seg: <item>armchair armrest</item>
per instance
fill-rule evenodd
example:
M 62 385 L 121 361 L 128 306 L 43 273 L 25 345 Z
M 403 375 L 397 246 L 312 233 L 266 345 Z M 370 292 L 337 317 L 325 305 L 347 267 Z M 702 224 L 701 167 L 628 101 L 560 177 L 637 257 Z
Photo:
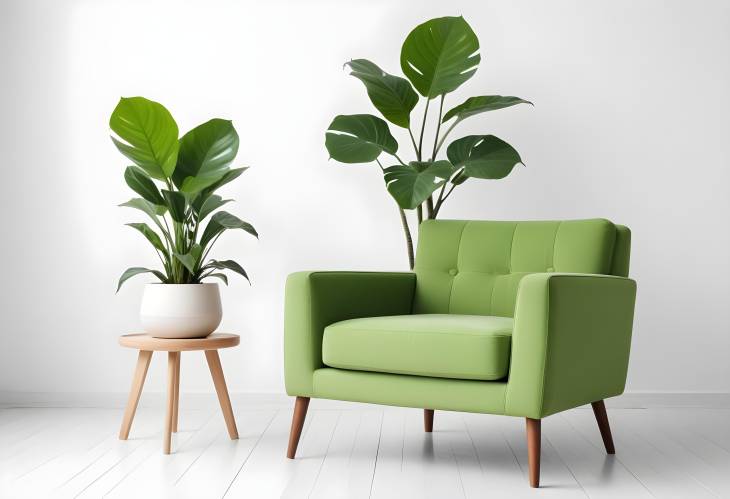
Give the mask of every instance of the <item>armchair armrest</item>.
M 541 273 L 528 275 L 521 281 L 517 296 L 510 368 L 505 401 L 505 412 L 510 415 L 521 416 L 537 419 L 567 409 L 621 394 L 624 390 L 629 357 L 636 288 L 636 283 L 632 279 L 605 275 Z
M 293 273 L 289 276 L 286 283 L 285 298 L 284 351 L 286 391 L 290 395 L 312 397 L 314 371 L 322 366 L 322 338 L 325 327 L 336 322 L 353 318 L 411 314 L 416 278 L 415 273 L 384 272 L 314 271 Z

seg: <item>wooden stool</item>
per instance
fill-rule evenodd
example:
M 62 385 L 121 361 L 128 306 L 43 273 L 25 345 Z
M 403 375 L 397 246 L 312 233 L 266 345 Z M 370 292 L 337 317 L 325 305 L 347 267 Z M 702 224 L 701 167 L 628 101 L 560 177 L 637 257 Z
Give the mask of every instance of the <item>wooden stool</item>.
M 139 349 L 139 355 L 119 435 L 120 440 L 127 440 L 142 390 L 153 351 L 168 351 L 168 372 L 167 405 L 163 450 L 164 454 L 170 454 L 172 432 L 177 432 L 178 418 L 180 366 L 180 355 L 182 351 L 193 351 L 204 350 L 206 358 L 225 420 L 230 438 L 237 439 L 238 433 L 219 356 L 218 349 L 237 346 L 240 341 L 240 336 L 232 334 L 214 333 L 204 338 L 186 339 L 173 339 L 157 338 L 144 334 L 132 334 L 120 336 L 119 342 L 123 347 Z

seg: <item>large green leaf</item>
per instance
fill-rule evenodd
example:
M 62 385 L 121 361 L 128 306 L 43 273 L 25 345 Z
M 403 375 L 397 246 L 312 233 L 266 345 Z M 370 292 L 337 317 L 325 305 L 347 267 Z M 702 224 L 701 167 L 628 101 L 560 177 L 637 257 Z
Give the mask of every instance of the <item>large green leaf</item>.
M 180 261 L 192 275 L 197 273 L 200 260 L 202 253 L 202 247 L 198 244 L 193 244 L 188 252 L 184 254 L 176 253 L 178 252 L 173 253 L 176 259 Z
M 258 234 L 252 225 L 225 211 L 219 211 L 212 216 L 201 237 L 200 245 L 204 248 L 218 235 L 227 229 L 241 229 L 258 238 Z
M 413 209 L 422 204 L 433 192 L 444 184 L 450 177 L 454 169 L 451 162 L 444 160 L 433 162 L 411 162 L 407 166 L 397 165 L 385 169 L 385 178 L 388 190 L 402 209 Z
M 204 276 L 207 277 L 213 277 L 217 278 L 221 280 L 227 285 L 228 285 L 228 279 L 226 275 L 222 273 L 211 273 Z
M 159 217 L 163 216 L 167 211 L 167 206 L 156 205 L 141 198 L 133 198 L 128 201 L 119 205 L 123 207 L 129 207 L 137 209 L 147 214 L 150 218 L 160 230 L 161 232 L 168 241 L 171 241 L 171 237 L 166 229 L 160 221 Z
M 506 177 L 512 170 L 516 164 L 522 163 L 519 153 L 510 145 L 504 141 L 492 135 L 473 135 L 458 139 L 450 144 L 447 150 L 447 156 L 455 167 L 464 167 L 463 175 L 467 177 L 490 179 L 500 179 Z
M 173 220 L 180 223 L 185 222 L 186 214 L 186 207 L 187 201 L 185 196 L 181 193 L 177 191 L 163 190 L 161 192 Z
M 410 114 L 418 101 L 418 97 L 408 80 L 386 73 L 374 63 L 364 59 L 357 59 L 347 63 L 351 70 L 350 74 L 363 82 L 373 105 L 380 111 L 387 120 L 406 129 L 410 126 Z
M 128 201 L 119 205 L 121 207 L 128 207 L 137 209 L 144 212 L 154 220 L 159 216 L 163 216 L 167 210 L 166 206 L 162 205 L 156 205 L 144 199 L 140 198 L 133 198 Z
M 365 163 L 373 161 L 384 151 L 394 155 L 397 151 L 398 145 L 395 139 L 391 134 L 386 122 L 378 117 L 367 114 L 360 114 L 356 115 L 337 115 L 330 125 L 326 134 L 326 146 L 331 158 L 343 163 Z
M 136 275 L 144 273 L 152 273 L 163 283 L 167 282 L 167 277 L 162 273 L 158 271 L 140 267 L 132 267 L 124 271 L 120 278 L 118 282 L 117 293 L 124 282 L 130 278 Z
M 460 185 L 464 183 L 469 177 L 465 176 L 463 170 L 462 170 L 453 177 L 450 182 L 455 185 Z
M 220 119 L 213 119 L 187 132 L 180 140 L 180 149 L 178 155 L 176 168 L 172 177 L 176 186 L 189 193 L 196 192 L 219 180 L 228 170 L 237 153 L 239 145 L 239 138 L 231 121 Z M 195 178 L 197 182 L 189 182 L 185 185 L 185 180 L 190 177 Z
M 430 20 L 418 26 L 410 32 L 403 44 L 400 59 L 402 71 L 422 96 L 429 98 L 433 98 L 453 91 L 474 75 L 480 61 L 479 42 L 475 34 L 463 17 L 443 17 Z
M 450 162 L 456 167 L 463 167 L 468 159 L 475 144 L 483 140 L 484 136 L 480 135 L 470 135 L 453 141 L 447 148 L 447 156 Z
M 222 261 L 212 260 L 206 264 L 204 268 L 213 268 L 222 270 L 226 269 L 231 270 L 243 276 L 250 282 L 250 280 L 246 272 L 238 263 L 233 260 L 226 260 Z M 227 285 L 227 279 L 226 282 Z
M 202 200 L 199 204 L 196 202 L 193 207 L 197 215 L 197 220 L 203 220 L 214 211 L 227 203 L 233 201 L 230 199 L 224 199 L 220 196 L 216 195 L 210 195 Z
M 480 96 L 468 98 L 465 102 L 454 107 L 445 114 L 442 120 L 443 123 L 456 116 L 458 122 L 466 118 L 481 113 L 501 109 L 523 103 L 532 105 L 532 102 L 513 96 L 507 96 L 491 95 L 489 96 Z
M 125 169 L 124 177 L 127 184 L 130 188 L 140 195 L 146 200 L 155 205 L 165 205 L 165 201 L 156 185 L 141 168 L 134 166 L 130 166 Z
M 166 255 L 166 249 L 161 239 L 157 233 L 145 223 L 129 223 L 125 224 L 135 229 L 141 233 L 157 250 Z
M 141 97 L 121 98 L 110 118 L 109 126 L 117 135 L 121 141 L 111 137 L 118 150 L 141 168 L 151 177 L 162 180 L 171 176 L 175 169 L 179 147 L 178 138 L 178 127 L 168 110 L 160 104 Z
M 206 178 L 193 177 L 189 177 L 184 180 L 181 189 L 183 192 L 190 193 L 199 193 L 200 196 L 206 197 L 219 188 L 240 176 L 248 167 L 227 170 L 219 179 L 210 184 Z

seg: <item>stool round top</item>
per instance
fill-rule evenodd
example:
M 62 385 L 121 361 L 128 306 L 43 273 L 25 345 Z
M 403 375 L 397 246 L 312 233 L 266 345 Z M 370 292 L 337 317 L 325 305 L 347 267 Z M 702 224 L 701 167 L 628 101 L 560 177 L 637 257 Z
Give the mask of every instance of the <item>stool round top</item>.
M 239 335 L 224 333 L 213 333 L 206 337 L 202 338 L 161 338 L 153 337 L 145 333 L 130 334 L 119 336 L 119 344 L 125 347 L 149 351 L 174 351 L 215 350 L 237 346 L 240 342 Z

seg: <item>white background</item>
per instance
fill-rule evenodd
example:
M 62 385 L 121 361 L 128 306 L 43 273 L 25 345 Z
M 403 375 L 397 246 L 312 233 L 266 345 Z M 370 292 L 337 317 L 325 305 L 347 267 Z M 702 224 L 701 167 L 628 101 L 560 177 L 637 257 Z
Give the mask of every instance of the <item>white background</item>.
M 528 164 L 503 181 L 470 181 L 457 191 L 442 211 L 443 218 L 500 219 L 549 219 L 606 217 L 633 230 L 632 273 L 639 287 L 628 390 L 635 392 L 729 392 L 730 202 L 730 2 L 600 1 L 296 2 L 3 1 L 0 13 L 1 60 L 0 127 L 2 239 L 0 392 L 125 392 L 136 353 L 116 346 L 117 335 L 138 328 L 137 309 L 145 277 L 133 279 L 115 296 L 115 283 L 123 268 L 157 263 L 148 245 L 123 223 L 142 220 L 136 212 L 115 206 L 132 196 L 121 176 L 126 162 L 109 141 L 108 117 L 120 96 L 142 95 L 167 105 L 184 131 L 212 117 L 232 118 L 242 139 L 238 163 L 252 168 L 224 191 L 238 202 L 229 209 L 254 224 L 262 236 L 258 242 L 240 232 L 222 237 L 215 255 L 239 260 L 251 274 L 253 287 L 236 277 L 223 293 L 225 315 L 221 330 L 241 333 L 242 346 L 221 354 L 231 392 L 283 392 L 282 339 L 283 289 L 286 274 L 301 269 L 405 269 L 407 265 L 396 209 L 384 190 L 377 166 L 344 166 L 327 160 L 323 133 L 335 114 L 375 113 L 361 84 L 341 69 L 347 59 L 367 57 L 391 72 L 399 72 L 400 45 L 411 27 L 432 17 L 463 14 L 481 39 L 482 63 L 475 77 L 447 99 L 447 109 L 473 94 L 517 95 L 536 103 L 471 118 L 455 134 L 493 133 L 514 144 Z M 201 354 L 184 355 L 183 391 L 213 390 Z M 154 361 L 148 388 L 163 389 L 163 356 Z M 398 131 L 403 152 L 409 150 L 407 138 Z

